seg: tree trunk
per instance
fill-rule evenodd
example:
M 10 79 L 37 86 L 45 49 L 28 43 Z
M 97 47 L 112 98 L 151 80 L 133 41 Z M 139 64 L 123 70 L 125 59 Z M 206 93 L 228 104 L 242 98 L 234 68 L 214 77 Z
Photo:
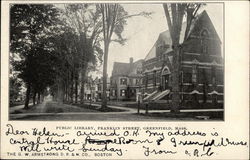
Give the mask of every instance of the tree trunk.
M 78 103 L 78 77 L 79 76 L 75 75 L 75 103 Z
M 207 85 L 207 79 L 205 70 L 204 68 L 202 72 L 203 80 L 203 103 L 206 104 L 207 100 L 207 87 L 208 83 Z
M 207 88 L 207 84 L 205 83 L 203 83 L 203 103 L 205 104 L 207 101 L 207 90 L 206 92 Z
M 40 98 L 40 103 L 43 103 L 44 99 L 44 97 L 43 93 L 41 93 Z
M 63 103 L 63 102 L 64 91 L 63 86 L 64 88 L 62 80 L 60 78 L 58 81 L 58 87 L 57 100 L 60 104 Z
M 172 84 L 172 101 L 171 112 L 179 112 L 180 102 L 180 97 L 179 90 L 180 92 L 179 79 L 179 69 L 180 65 L 179 61 L 180 49 L 178 46 L 174 46 L 174 50 L 173 65 L 173 74 L 171 75 L 173 75 L 172 79 L 173 77 Z
M 81 76 L 81 84 L 80 97 L 80 103 L 83 104 L 84 104 L 84 96 L 85 82 L 85 78 L 86 74 L 85 76 L 86 72 L 85 74 L 85 69 L 82 69 Z
M 86 64 L 87 59 L 86 56 L 87 52 L 88 52 L 86 48 L 89 46 L 86 46 L 87 42 L 87 38 L 85 33 L 81 32 L 80 33 L 80 51 L 83 61 L 83 63 L 81 65 L 81 71 L 80 69 L 81 75 L 81 80 L 80 85 L 81 83 L 80 94 L 80 103 L 83 104 L 84 104 L 84 91 L 85 77 L 86 79 L 85 74 L 85 70 L 86 72 L 85 68 L 87 67 Z
M 103 73 L 103 89 L 102 104 L 102 109 L 105 109 L 107 106 L 107 92 L 106 94 L 107 88 L 107 68 L 108 52 L 109 44 L 107 43 L 105 43 L 104 50 L 104 58 Z
M 33 96 L 33 105 L 37 104 L 36 103 L 36 91 L 34 91 Z
M 37 103 L 38 104 L 42 103 L 41 102 L 41 94 L 42 93 L 38 92 Z
M 69 102 L 69 71 L 67 71 L 67 75 L 66 86 L 66 101 Z
M 26 96 L 25 100 L 25 104 L 24 108 L 27 109 L 29 108 L 28 104 L 29 106 L 30 93 L 31 87 L 29 83 L 27 85 Z
M 67 95 L 68 91 L 67 86 L 68 88 L 67 77 L 66 79 L 66 83 L 64 85 L 64 90 L 65 90 L 64 95 L 64 99 L 67 103 Z
M 80 98 L 80 103 L 83 104 L 84 104 L 84 91 L 85 85 L 84 87 L 84 82 L 82 80 L 81 85 Z
M 92 85 L 90 85 L 90 107 L 92 104 Z
M 74 87 L 74 74 L 72 70 L 71 77 L 71 89 L 70 93 L 71 103 L 73 103 L 73 99 Z

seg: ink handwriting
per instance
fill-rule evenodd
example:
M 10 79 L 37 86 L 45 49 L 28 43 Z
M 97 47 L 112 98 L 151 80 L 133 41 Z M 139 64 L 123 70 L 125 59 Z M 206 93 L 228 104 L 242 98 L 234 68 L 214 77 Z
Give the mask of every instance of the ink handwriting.
M 123 130 L 119 129 L 107 130 L 76 130 L 64 132 L 63 130 L 52 131 L 46 127 L 40 128 L 23 129 L 21 130 L 14 127 L 15 126 L 7 123 L 6 128 L 5 135 L 8 139 L 9 145 L 13 146 L 19 149 L 18 152 L 30 153 L 28 152 L 37 153 L 56 153 L 60 152 L 64 153 L 80 154 L 79 152 L 85 152 L 83 154 L 97 155 L 108 154 L 108 155 L 113 153 L 118 156 L 123 156 L 132 152 L 137 152 L 139 155 L 148 157 L 152 155 L 156 156 L 173 155 L 181 155 L 191 157 L 212 157 L 216 158 L 216 155 L 219 155 L 221 150 L 229 146 L 240 147 L 243 149 L 248 149 L 248 142 L 242 139 L 233 139 L 229 137 L 223 137 L 219 132 L 214 129 L 210 132 L 205 132 L 198 130 L 194 131 L 186 129 L 178 130 L 180 129 L 172 130 L 142 130 L 138 128 L 133 130 Z

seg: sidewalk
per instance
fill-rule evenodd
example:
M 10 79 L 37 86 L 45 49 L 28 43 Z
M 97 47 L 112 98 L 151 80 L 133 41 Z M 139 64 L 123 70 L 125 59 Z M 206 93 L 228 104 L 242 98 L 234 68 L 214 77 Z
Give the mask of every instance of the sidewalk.
M 180 112 L 211 112 L 224 111 L 224 109 L 187 109 L 183 110 L 180 110 Z M 127 110 L 126 113 L 137 113 L 138 109 L 137 108 L 133 108 L 118 106 L 111 105 L 107 105 L 108 107 L 118 109 Z M 148 111 L 150 113 L 166 112 L 170 112 L 172 110 L 150 110 L 150 107 Z M 144 113 L 147 111 L 144 109 L 140 109 L 140 113 Z M 101 105 L 99 104 L 93 104 L 91 105 L 101 107 Z M 124 113 L 126 112 L 122 112 L 120 113 Z
M 23 105 L 13 106 L 14 107 L 9 107 L 9 113 L 13 113 L 18 110 L 24 109 L 24 103 Z M 33 104 L 34 103 L 29 103 L 29 106 L 32 106 Z

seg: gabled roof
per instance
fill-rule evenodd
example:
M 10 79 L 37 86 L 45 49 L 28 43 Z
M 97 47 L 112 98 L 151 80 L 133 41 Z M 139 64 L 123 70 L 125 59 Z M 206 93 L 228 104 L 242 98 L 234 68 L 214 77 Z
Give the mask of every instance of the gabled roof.
M 215 28 L 209 16 L 205 10 L 201 13 L 200 13 L 192 24 L 189 32 L 188 37 L 193 34 L 195 34 L 196 30 L 200 31 L 203 24 L 202 25 L 202 20 L 204 20 L 205 19 L 207 23 L 205 24 L 208 25 L 204 28 L 209 28 L 210 34 L 214 37 L 219 40 L 220 44 L 221 42 L 221 41 L 216 30 L 215 29 Z
M 117 74 L 122 75 L 128 75 L 129 69 L 129 63 L 115 62 L 114 62 L 112 74 L 112 76 L 115 75 L 119 75 Z
M 138 76 L 137 69 L 140 68 L 142 69 L 142 64 L 143 60 L 141 60 L 143 59 L 139 60 L 133 63 L 129 71 L 128 75 L 131 76 Z
M 114 62 L 112 74 L 112 76 L 118 75 L 127 76 L 136 76 L 137 74 L 136 72 L 138 67 L 142 67 L 139 65 L 142 65 L 143 60 L 142 59 L 135 62 L 131 63 L 133 64 L 131 66 L 130 63 Z
M 157 40 L 147 55 L 144 60 L 146 61 L 155 57 L 156 57 L 156 49 L 158 45 L 163 43 L 166 44 L 167 44 L 171 46 L 172 44 L 172 42 L 169 30 L 167 30 L 165 31 L 160 33 Z M 182 26 L 181 34 L 180 37 L 180 41 L 182 42 L 184 38 L 184 29 L 186 25 L 186 24 L 185 22 Z M 166 50 L 168 51 L 167 52 L 172 50 L 171 47 Z
M 162 43 L 167 44 L 171 46 L 172 45 L 172 41 L 170 35 L 169 30 L 167 30 L 165 31 L 160 33 L 157 40 L 146 56 L 144 60 L 146 61 L 151 59 L 155 57 L 156 57 L 156 49 L 158 44 Z M 219 39 L 219 37 L 206 11 L 204 10 L 203 12 L 198 15 L 191 25 L 190 30 L 187 37 L 189 37 L 195 30 L 199 24 L 202 18 L 203 20 L 204 18 L 208 20 L 208 24 L 212 25 L 210 27 L 210 28 L 215 36 Z M 187 25 L 185 21 L 182 26 L 180 37 L 180 42 L 181 44 L 184 40 L 185 32 L 186 25 Z M 165 52 L 165 53 L 171 51 L 172 49 L 170 46 Z

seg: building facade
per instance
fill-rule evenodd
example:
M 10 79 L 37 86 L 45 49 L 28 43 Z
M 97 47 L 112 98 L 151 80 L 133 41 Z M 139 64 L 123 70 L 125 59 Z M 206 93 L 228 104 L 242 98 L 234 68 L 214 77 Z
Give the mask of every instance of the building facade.
M 96 101 L 97 99 L 97 85 L 99 80 L 98 78 L 94 79 L 92 77 L 88 77 L 88 78 L 84 85 L 85 85 L 84 88 L 84 100 L 91 101 Z
M 179 83 L 181 104 L 185 106 L 197 104 L 196 106 L 207 105 L 223 107 L 224 91 L 224 67 L 221 49 L 221 42 L 219 37 L 206 11 L 203 11 L 193 23 L 189 32 L 186 40 L 182 43 L 180 51 L 180 59 L 179 66 L 180 70 L 179 75 Z M 173 51 L 171 46 L 172 42 L 170 36 L 169 31 L 165 31 L 160 34 L 156 42 L 144 60 L 143 67 L 143 91 L 146 96 L 145 96 L 144 100 L 150 100 L 155 101 L 159 100 L 171 102 L 172 96 L 172 81 Z M 180 38 L 183 40 L 185 24 L 184 23 Z
M 96 101 L 102 101 L 103 95 L 103 82 L 102 78 L 100 78 L 95 81 L 96 87 L 95 86 L 96 90 Z M 110 100 L 110 79 L 108 76 L 107 81 L 107 87 L 106 92 L 107 96 L 107 100 Z
M 112 75 L 110 79 L 110 99 L 113 100 L 118 100 L 118 101 L 122 100 L 135 101 L 138 93 L 139 93 L 142 86 L 142 64 L 143 60 L 139 60 L 135 62 L 133 62 L 133 58 L 130 58 L 130 62 L 128 63 L 115 62 L 113 68 Z

